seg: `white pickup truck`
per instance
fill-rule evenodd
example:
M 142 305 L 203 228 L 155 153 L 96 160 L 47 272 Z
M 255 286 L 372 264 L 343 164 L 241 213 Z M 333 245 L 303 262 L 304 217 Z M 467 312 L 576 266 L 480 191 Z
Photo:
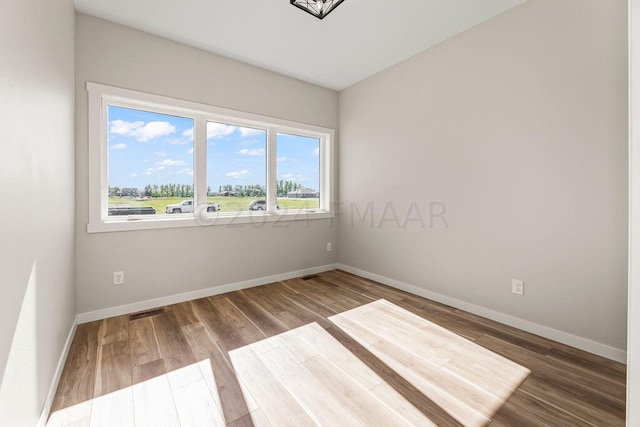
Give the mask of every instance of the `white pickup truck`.
M 193 200 L 184 200 L 179 203 L 167 205 L 164 211 L 168 214 L 193 213 L 194 211 L 194 204 Z M 206 204 L 206 212 L 215 212 L 220 210 L 220 205 L 216 203 Z

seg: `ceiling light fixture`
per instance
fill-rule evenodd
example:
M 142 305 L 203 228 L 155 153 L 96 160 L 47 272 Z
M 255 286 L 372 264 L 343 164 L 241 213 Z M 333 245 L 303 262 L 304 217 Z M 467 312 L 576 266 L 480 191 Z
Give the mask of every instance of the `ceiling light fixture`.
M 322 19 L 326 16 L 331 12 L 345 0 L 290 0 L 290 4 L 291 4 L 320 19 Z

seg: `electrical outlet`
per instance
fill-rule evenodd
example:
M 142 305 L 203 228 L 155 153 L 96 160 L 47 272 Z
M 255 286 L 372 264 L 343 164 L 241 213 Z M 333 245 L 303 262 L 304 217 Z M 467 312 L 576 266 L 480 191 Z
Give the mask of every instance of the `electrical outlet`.
M 124 284 L 124 273 L 123 271 L 113 272 L 113 285 L 120 285 Z
M 329 242 L 327 244 L 327 252 L 331 252 L 332 250 L 332 244 L 333 243 Z
M 512 293 L 519 295 L 524 295 L 524 282 L 521 280 L 513 279 L 512 282 Z

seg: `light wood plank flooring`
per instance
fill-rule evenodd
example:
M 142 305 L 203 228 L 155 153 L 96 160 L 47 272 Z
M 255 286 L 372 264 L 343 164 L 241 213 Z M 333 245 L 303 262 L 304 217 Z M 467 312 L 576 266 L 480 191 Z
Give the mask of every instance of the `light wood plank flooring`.
M 624 365 L 340 271 L 331 271 L 308 278 L 295 279 L 164 307 L 163 313 L 134 320 L 121 316 L 78 326 L 52 408 L 48 426 L 134 426 L 369 425 L 568 426 L 573 425 L 624 426 L 626 371 Z
M 270 425 L 287 425 L 304 426 L 324 425 L 331 426 L 410 425 L 435 426 L 432 422 L 374 372 L 315 322 L 229 352 L 232 363 L 245 388 L 245 395 L 256 401 L 257 409 Z
M 478 345 L 385 300 L 378 300 L 329 318 L 373 354 L 408 381 L 460 423 L 466 426 L 481 426 L 489 424 L 493 415 L 527 377 L 531 373 L 528 369 Z

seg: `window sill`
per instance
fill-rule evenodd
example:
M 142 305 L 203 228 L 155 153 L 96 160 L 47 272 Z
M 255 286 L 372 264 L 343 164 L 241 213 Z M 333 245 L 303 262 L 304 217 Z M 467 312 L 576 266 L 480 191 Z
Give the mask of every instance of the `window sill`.
M 94 233 L 161 229 L 191 227 L 203 227 L 220 226 L 235 227 L 248 224 L 255 228 L 266 226 L 277 228 L 284 228 L 288 226 L 281 224 L 291 221 L 296 221 L 334 218 L 334 213 L 321 210 L 306 210 L 298 211 L 290 210 L 276 213 L 255 212 L 223 213 L 197 217 L 193 215 L 184 214 L 179 216 L 162 215 L 154 219 L 137 216 L 129 218 L 111 218 L 95 223 L 88 223 L 86 232 Z

